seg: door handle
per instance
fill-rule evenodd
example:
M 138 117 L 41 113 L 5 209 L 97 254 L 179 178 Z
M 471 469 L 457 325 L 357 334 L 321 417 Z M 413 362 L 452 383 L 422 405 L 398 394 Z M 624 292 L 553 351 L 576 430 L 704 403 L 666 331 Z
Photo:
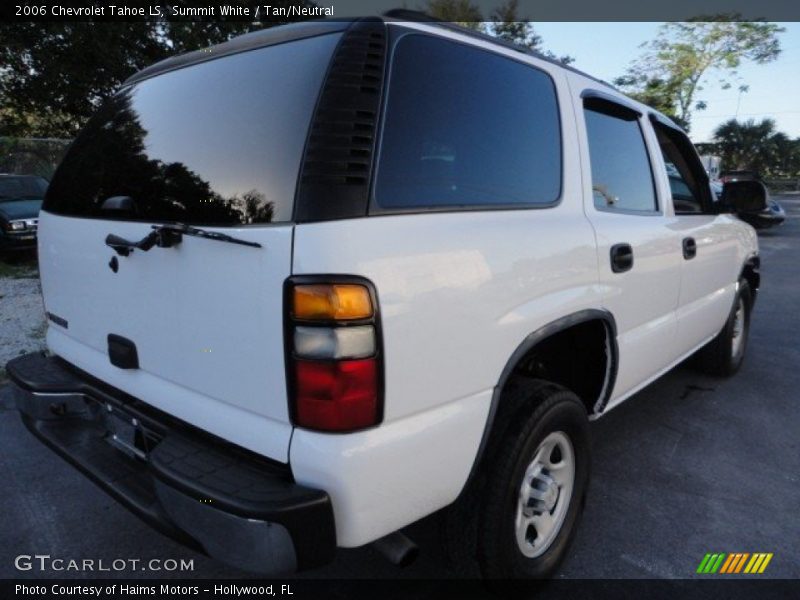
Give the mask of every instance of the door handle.
M 632 269 L 634 260 L 633 250 L 630 244 L 624 243 L 612 245 L 610 252 L 610 256 L 611 268 L 614 273 L 620 273 Z
M 697 252 L 697 247 L 695 239 L 691 237 L 685 237 L 682 242 L 683 255 L 684 259 L 689 260 L 695 257 Z

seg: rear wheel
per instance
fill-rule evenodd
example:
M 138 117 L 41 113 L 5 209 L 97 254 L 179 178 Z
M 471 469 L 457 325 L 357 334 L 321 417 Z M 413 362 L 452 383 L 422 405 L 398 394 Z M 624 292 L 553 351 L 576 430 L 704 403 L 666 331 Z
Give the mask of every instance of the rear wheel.
M 503 397 L 490 441 L 477 474 L 457 503 L 445 515 L 445 542 L 451 559 L 460 573 L 493 578 L 542 578 L 552 574 L 565 554 L 576 529 L 589 479 L 589 445 L 588 422 L 584 406 L 576 395 L 562 387 L 545 381 L 529 380 L 517 383 Z
M 725 377 L 733 375 L 740 367 L 745 355 L 750 323 L 750 315 L 752 307 L 752 295 L 748 282 L 742 278 L 739 283 L 737 293 L 729 317 L 719 334 L 696 354 L 696 363 L 701 370 L 710 375 Z

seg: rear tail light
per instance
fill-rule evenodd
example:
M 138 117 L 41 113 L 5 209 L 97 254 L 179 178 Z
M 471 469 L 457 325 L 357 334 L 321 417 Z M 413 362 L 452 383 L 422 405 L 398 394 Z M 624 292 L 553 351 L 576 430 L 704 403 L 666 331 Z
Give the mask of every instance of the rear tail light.
M 354 277 L 338 278 L 305 276 L 288 280 L 286 286 L 286 356 L 290 407 L 294 423 L 298 427 L 330 432 L 347 432 L 374 426 L 382 419 L 382 368 L 380 350 L 380 326 L 377 316 L 377 299 L 372 286 L 368 281 Z

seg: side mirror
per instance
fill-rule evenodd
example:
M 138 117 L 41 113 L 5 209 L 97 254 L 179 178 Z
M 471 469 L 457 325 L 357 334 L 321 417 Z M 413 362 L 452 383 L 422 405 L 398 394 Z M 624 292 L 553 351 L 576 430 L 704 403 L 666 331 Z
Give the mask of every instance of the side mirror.
M 767 189 L 763 182 L 755 180 L 747 180 L 745 181 L 738 181 L 728 182 L 724 184 L 721 201 L 728 208 L 733 212 L 737 213 L 748 212 L 760 212 L 768 207 L 769 194 Z

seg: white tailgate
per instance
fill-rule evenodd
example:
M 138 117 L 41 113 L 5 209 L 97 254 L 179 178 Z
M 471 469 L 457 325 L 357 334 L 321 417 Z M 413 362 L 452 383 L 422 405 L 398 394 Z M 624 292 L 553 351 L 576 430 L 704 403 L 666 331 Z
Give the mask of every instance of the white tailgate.
M 168 413 L 237 444 L 273 458 L 286 462 L 291 429 L 286 401 L 282 321 L 282 285 L 290 272 L 292 225 L 223 229 L 226 234 L 263 244 L 261 249 L 187 236 L 176 247 L 134 251 L 129 257 L 118 256 L 119 269 L 115 274 L 108 263 L 117 254 L 103 242 L 109 233 L 137 241 L 151 231 L 148 224 L 57 216 L 41 212 L 39 250 L 42 285 L 46 310 L 68 321 L 68 329 L 50 323 L 47 341 L 51 350 L 92 375 Z M 140 369 L 120 369 L 109 363 L 107 335 L 116 334 L 135 342 Z

